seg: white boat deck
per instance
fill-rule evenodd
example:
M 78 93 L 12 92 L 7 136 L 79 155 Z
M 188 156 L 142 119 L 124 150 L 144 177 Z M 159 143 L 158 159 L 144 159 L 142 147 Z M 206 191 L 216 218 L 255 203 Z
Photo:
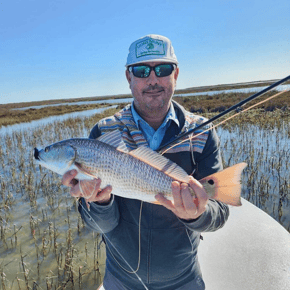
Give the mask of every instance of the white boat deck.
M 200 242 L 199 253 L 199 259 L 204 280 L 206 284 L 206 290 L 290 290 L 290 234 L 277 222 L 267 214 L 247 201 L 243 199 L 241 207 L 231 207 L 229 219 L 224 227 L 216 232 L 212 233 L 202 233 L 204 240 Z

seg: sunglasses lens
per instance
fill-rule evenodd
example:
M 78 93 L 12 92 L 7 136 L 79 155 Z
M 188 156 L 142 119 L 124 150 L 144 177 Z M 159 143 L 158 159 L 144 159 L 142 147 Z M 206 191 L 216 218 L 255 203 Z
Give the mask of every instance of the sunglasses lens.
M 162 77 L 169 76 L 172 72 L 174 68 L 172 64 L 162 64 L 155 67 L 155 72 L 157 77 Z
M 148 66 L 133 66 L 132 68 L 132 72 L 135 77 L 142 78 L 147 78 L 149 76 L 150 72 L 150 67 Z

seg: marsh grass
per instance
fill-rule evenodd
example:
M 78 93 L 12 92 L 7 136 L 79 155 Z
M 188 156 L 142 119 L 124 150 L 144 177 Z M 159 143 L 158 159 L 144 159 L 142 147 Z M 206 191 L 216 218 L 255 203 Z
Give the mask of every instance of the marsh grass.
M 29 122 L 33 120 L 37 120 L 41 119 L 45 117 L 60 115 L 66 114 L 68 113 L 84 111 L 104 107 L 108 104 L 95 104 L 93 105 L 70 105 L 62 106 L 62 105 L 54 107 L 48 107 L 37 109 L 18 110 L 14 110 L 4 107 L 0 108 L 0 126 L 6 126 L 25 122 Z
M 206 95 L 190 97 L 176 97 L 175 100 L 182 105 L 187 109 L 193 113 L 198 113 L 202 114 L 207 113 L 217 113 L 222 112 L 241 101 L 252 95 L 252 93 L 223 93 L 215 95 Z M 267 112 L 272 112 L 278 109 L 289 113 L 290 107 L 290 91 L 284 93 L 278 97 L 271 100 L 257 107 L 257 109 Z M 262 96 L 257 99 L 250 102 L 250 106 L 251 105 L 255 104 L 277 93 L 277 91 L 271 91 Z M 245 105 L 246 107 L 249 105 Z
M 44 126 L 27 130 L 21 130 L 10 133 L 5 133 L 0 140 L 0 161 L 2 165 L 0 174 L 0 288 L 5 289 L 93 289 L 101 283 L 104 274 L 105 252 L 100 236 L 92 232 L 85 227 L 78 213 L 76 200 L 71 197 L 67 188 L 61 185 L 61 178 L 50 171 L 40 167 L 33 162 L 32 149 L 36 147 L 41 147 L 67 138 L 88 136 L 90 130 L 97 121 L 107 115 L 112 115 L 121 108 L 119 107 L 88 118 L 75 118 L 60 122 L 53 122 Z M 290 222 L 289 201 L 290 197 L 289 170 L 289 161 L 290 155 L 289 142 L 290 136 L 289 113 L 288 108 L 269 111 L 262 108 L 244 113 L 217 130 L 221 140 L 224 166 L 228 166 L 243 161 L 247 162 L 248 166 L 243 175 L 244 192 L 243 196 L 267 212 L 290 231 Z M 190 109 L 193 104 L 187 100 L 179 100 L 184 106 Z M 207 109 L 207 116 L 217 113 Z M 226 99 L 226 95 L 219 98 Z
M 269 80 L 267 81 L 263 81 L 242 83 L 226 84 L 214 85 L 206 86 L 192 87 L 184 89 L 180 89 L 175 92 L 178 94 L 192 93 L 203 92 L 218 91 L 234 89 L 243 89 L 256 87 L 269 86 L 274 83 L 278 81 L 279 80 Z M 288 81 L 283 84 L 290 84 L 290 81 Z
M 77 102 L 108 100 L 126 98 L 131 98 L 132 94 L 123 94 L 119 95 L 98 97 L 91 97 L 68 99 L 47 100 L 41 101 L 16 103 L 0 104 L 0 126 L 6 126 L 18 123 L 27 122 L 40 119 L 46 117 L 79 111 L 84 111 L 89 109 L 93 109 L 106 105 L 104 104 L 78 105 Z M 187 108 L 193 112 L 201 113 L 214 112 L 219 112 L 230 106 L 251 94 L 237 93 L 222 93 L 215 96 L 210 96 L 210 95 L 182 98 L 177 97 L 178 102 L 185 104 L 191 103 L 192 105 Z M 204 92 L 209 92 L 222 90 L 248 88 L 272 85 L 276 80 L 270 80 L 268 81 L 253 82 L 247 83 L 227 84 L 208 86 L 195 87 L 176 90 L 175 94 L 195 93 Z M 266 110 L 273 110 L 277 108 L 289 107 L 289 102 L 285 97 L 286 103 L 281 105 L 281 103 L 277 106 L 275 101 L 271 103 L 268 106 Z M 59 105 L 54 107 L 48 107 L 39 109 L 13 110 L 33 106 L 43 106 L 45 105 Z M 68 106 L 64 103 L 77 104 Z M 215 101 L 219 103 L 219 105 L 215 105 Z M 290 84 L 289 81 L 284 84 Z
M 0 173 L 0 280 L 0 288 L 5 289 L 92 289 L 101 283 L 104 272 L 105 255 L 104 244 L 100 245 L 100 236 L 86 229 L 77 211 L 77 203 L 69 194 L 68 189 L 61 185 L 61 180 L 59 176 L 33 163 L 32 152 L 33 148 L 67 138 L 76 137 L 85 137 L 96 122 L 106 114 L 101 114 L 90 118 L 70 119 L 66 121 L 52 123 L 40 128 L 9 133 L 2 136 L 0 143 L 0 161 L 2 165 Z M 105 113 L 112 114 L 120 109 L 112 109 Z

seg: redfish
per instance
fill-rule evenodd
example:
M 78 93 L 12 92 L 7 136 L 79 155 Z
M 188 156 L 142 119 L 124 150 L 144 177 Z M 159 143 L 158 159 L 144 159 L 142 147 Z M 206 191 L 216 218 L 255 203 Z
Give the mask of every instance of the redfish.
M 169 200 L 173 200 L 171 185 L 172 181 L 178 181 L 182 183 L 188 183 L 189 177 L 187 173 L 179 166 L 170 160 L 147 147 L 140 147 L 134 150 L 128 151 L 127 147 L 122 139 L 120 131 L 117 130 L 100 136 L 98 139 L 77 138 L 69 139 L 55 143 L 40 150 L 34 148 L 34 158 L 41 165 L 61 175 L 70 170 L 75 168 L 79 172 L 76 178 L 81 179 L 101 178 L 103 186 L 107 185 L 111 185 L 113 190 L 113 194 L 127 198 L 138 199 L 147 202 L 156 203 L 155 195 L 161 193 Z M 229 205 L 237 206 L 241 206 L 241 174 L 247 163 L 240 163 L 199 180 L 210 198 L 223 202 Z M 194 192 L 192 194 L 194 198 Z

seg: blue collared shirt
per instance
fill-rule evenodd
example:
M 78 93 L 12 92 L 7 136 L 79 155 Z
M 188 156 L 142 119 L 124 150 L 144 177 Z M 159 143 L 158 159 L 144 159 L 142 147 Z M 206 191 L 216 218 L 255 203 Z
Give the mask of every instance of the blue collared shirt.
M 139 130 L 141 130 L 144 136 L 148 142 L 149 146 L 152 150 L 154 150 L 158 149 L 164 137 L 165 133 L 167 129 L 170 125 L 171 121 L 174 121 L 179 127 L 179 121 L 177 117 L 172 102 L 170 108 L 163 122 L 160 126 L 156 131 L 138 114 L 134 107 L 134 102 L 132 102 L 131 109 L 133 118 Z

